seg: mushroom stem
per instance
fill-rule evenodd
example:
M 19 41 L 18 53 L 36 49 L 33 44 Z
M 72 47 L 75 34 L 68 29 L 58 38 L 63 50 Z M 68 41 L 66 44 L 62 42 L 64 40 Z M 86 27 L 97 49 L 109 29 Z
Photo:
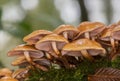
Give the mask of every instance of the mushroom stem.
M 45 52 L 45 54 L 47 58 L 47 59 L 52 60 L 52 57 L 49 53 Z
M 87 50 L 81 50 L 81 52 L 83 56 L 91 61 L 95 60 L 94 59 L 93 57 L 88 54 Z
M 30 64 L 31 68 L 34 69 L 34 66 L 32 64 L 32 60 L 30 56 L 28 51 L 26 51 L 25 50 L 24 55 L 26 59 Z
M 112 49 L 110 53 L 110 59 L 114 60 L 115 56 L 116 58 L 116 54 L 118 47 L 118 41 L 116 41 L 112 38 L 110 38 L 111 46 L 112 44 Z
M 36 67 L 44 71 L 48 71 L 49 70 L 45 67 L 40 65 L 33 62 L 29 55 L 29 52 L 27 51 L 24 52 L 25 57 L 27 60 L 31 65 Z
M 27 61 L 31 63 L 32 61 L 32 59 L 31 59 L 28 51 L 26 51 L 25 50 L 24 55 Z
M 89 32 L 85 32 L 85 38 L 91 39 L 90 38 Z
M 32 65 L 33 65 L 38 68 L 42 70 L 43 71 L 47 71 L 49 70 L 45 67 L 40 65 L 33 62 L 32 61 Z
M 63 32 L 63 36 L 67 39 L 68 39 L 68 33 L 67 32 Z
M 110 58 L 112 62 L 113 61 L 117 58 L 117 56 L 119 55 L 116 54 Z
M 69 69 L 70 67 L 70 65 L 65 57 L 63 57 L 65 56 L 61 57 L 63 63 L 65 67 L 65 68 Z
M 57 55 L 60 55 L 60 53 L 58 49 L 57 48 L 56 42 L 52 42 L 52 47 L 54 51 Z
M 110 38 L 110 40 L 113 50 L 115 47 L 115 40 L 112 38 Z
M 119 42 L 117 41 L 115 41 L 116 48 L 118 49 L 119 45 Z
M 96 38 L 94 37 L 92 37 L 92 39 L 94 42 Z
M 73 40 L 74 40 L 78 39 L 81 34 L 80 32 L 78 35 L 73 38 Z

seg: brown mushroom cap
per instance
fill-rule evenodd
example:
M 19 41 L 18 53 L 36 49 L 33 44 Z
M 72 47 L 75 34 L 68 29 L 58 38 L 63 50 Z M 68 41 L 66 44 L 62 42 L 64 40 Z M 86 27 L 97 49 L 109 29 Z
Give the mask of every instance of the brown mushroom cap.
M 0 81 L 17 81 L 19 80 L 9 77 L 2 77 L 4 78 L 0 79 Z
M 51 65 L 50 61 L 44 58 L 40 58 L 42 59 L 33 59 L 34 62 L 38 64 L 49 68 L 50 64 Z
M 12 75 L 13 78 L 15 78 L 19 79 L 21 77 L 21 78 L 25 78 L 25 76 L 27 76 L 29 69 L 23 68 L 21 69 L 15 70 Z M 20 77 L 18 77 L 19 75 Z M 24 76 L 23 77 L 23 75 L 24 75 Z
M 100 39 L 104 41 L 110 41 L 110 38 L 112 34 L 112 32 L 117 25 L 115 24 L 113 24 L 109 26 L 102 32 Z
M 61 50 L 64 45 L 68 43 L 68 41 L 63 37 L 59 35 L 55 34 L 51 34 L 49 35 L 48 35 L 43 38 L 35 44 L 35 46 L 37 49 L 45 51 L 51 54 L 55 53 L 54 54 L 56 53 L 54 51 L 51 44 L 53 42 L 57 43 L 56 44 L 56 46 L 58 50 Z
M 89 31 L 92 31 L 98 28 L 104 27 L 106 25 L 100 22 L 83 22 L 78 26 L 78 30 L 82 33 Z M 97 31 L 96 33 L 98 33 Z
M 61 25 L 52 32 L 60 35 L 63 35 L 64 32 L 67 32 L 68 36 L 68 39 L 73 39 L 79 32 L 79 30 L 73 26 L 71 25 Z
M 12 62 L 12 65 L 15 66 L 26 66 L 30 65 L 28 61 L 26 60 L 25 56 L 20 56 Z M 47 67 L 51 65 L 51 63 L 49 62 L 50 61 L 44 58 L 43 58 L 35 59 L 37 58 L 32 58 L 32 61 L 40 65 L 47 66 Z
M 102 46 L 98 43 L 94 41 L 87 39 L 81 39 L 74 41 L 71 43 L 65 45 L 62 50 L 62 55 L 76 56 L 81 56 L 81 55 L 80 51 L 83 50 L 87 50 L 90 55 L 95 56 L 101 54 L 99 55 L 104 54 L 105 54 L 105 49 L 101 47 Z
M 120 40 L 120 25 L 119 25 L 115 27 L 112 32 L 112 38 L 117 39 L 115 40 Z
M 76 37 L 79 37 L 85 33 L 85 32 L 89 32 L 91 37 L 95 36 L 102 32 L 105 28 L 105 24 L 104 24 L 100 22 L 84 22 L 80 23 L 80 25 L 78 27 L 79 32 L 80 31 L 79 35 Z
M 118 23 L 117 24 L 113 24 L 109 26 L 107 26 L 109 27 L 105 29 L 102 33 L 100 39 L 102 44 L 103 42 L 103 45 L 112 46 L 113 48 L 114 49 L 116 45 L 118 42 L 119 41 L 116 41 L 116 44 L 115 41 L 116 40 L 120 40 L 119 35 L 120 35 L 119 31 L 120 33 L 119 29 L 120 31 L 120 27 Z
M 40 58 L 44 56 L 44 53 L 41 51 L 37 50 L 34 46 L 30 45 L 28 45 L 22 44 L 24 45 L 20 45 L 16 47 L 10 51 L 8 52 L 8 56 L 15 56 L 19 55 L 17 56 L 23 55 L 25 51 L 28 51 L 31 57 L 38 58 Z
M 12 75 L 12 71 L 11 70 L 7 68 L 2 68 L 4 69 L 0 69 L 0 77 L 11 76 Z
M 112 31 L 110 28 L 108 28 L 103 31 L 101 36 L 100 39 L 106 41 L 110 41 L 110 39 Z
M 29 65 L 28 61 L 27 61 L 25 56 L 20 56 L 16 58 L 12 63 L 13 66 L 24 66 Z
M 51 31 L 45 30 L 37 30 L 33 32 L 23 38 L 23 40 L 29 44 L 34 44 L 42 38 L 47 35 L 53 33 Z

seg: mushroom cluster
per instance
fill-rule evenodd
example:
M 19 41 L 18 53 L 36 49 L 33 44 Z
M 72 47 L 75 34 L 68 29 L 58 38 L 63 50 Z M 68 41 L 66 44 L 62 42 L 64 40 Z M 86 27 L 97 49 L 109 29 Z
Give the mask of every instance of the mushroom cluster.
M 25 68 L 27 69 L 23 68 L 25 69 L 21 68 L 23 69 L 19 69 L 15 71 L 14 72 L 7 68 L 2 68 L 4 69 L 0 69 L 0 81 L 24 81 L 24 80 L 28 75 L 28 73 L 29 69 Z
M 18 70 L 19 71 L 14 72 L 12 77 L 18 79 L 18 80 L 25 77 L 22 76 L 25 75 L 28 73 L 29 69 L 33 69 L 37 68 L 43 71 L 48 71 L 53 65 L 57 65 L 60 67 L 58 68 L 63 68 L 67 69 L 76 68 L 79 63 L 80 63 L 85 59 L 93 62 L 97 59 L 98 55 L 99 57 L 103 57 L 107 56 L 111 59 L 110 60 L 117 56 L 119 47 L 119 43 L 120 37 L 119 38 L 120 32 L 120 23 L 118 23 L 107 26 L 104 24 L 100 22 L 91 22 L 85 21 L 87 22 L 83 22 L 77 27 L 75 27 L 71 25 L 61 25 L 54 30 L 53 31 L 43 30 L 37 30 L 24 37 L 23 40 L 23 41 L 27 43 L 18 46 L 8 52 L 8 56 L 16 56 L 17 58 L 12 63 L 13 66 L 18 66 L 23 68 Z

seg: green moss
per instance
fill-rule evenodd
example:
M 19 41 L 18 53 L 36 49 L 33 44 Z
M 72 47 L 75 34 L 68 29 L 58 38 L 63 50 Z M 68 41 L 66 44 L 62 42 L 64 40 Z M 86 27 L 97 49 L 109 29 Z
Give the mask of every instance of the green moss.
M 120 57 L 117 57 L 116 59 L 111 62 L 113 68 L 117 68 L 120 69 Z
M 87 81 L 87 76 L 91 74 L 94 74 L 95 70 L 100 68 L 103 67 L 107 67 L 120 68 L 119 65 L 120 67 L 120 58 L 115 60 L 116 61 L 111 62 L 109 61 L 105 58 L 98 60 L 94 62 L 92 62 L 85 60 L 78 65 L 76 69 L 63 69 L 65 68 L 57 69 L 51 68 L 48 72 L 44 72 L 39 70 L 33 71 L 31 69 L 30 73 L 31 75 L 29 76 L 29 80 L 27 81 Z

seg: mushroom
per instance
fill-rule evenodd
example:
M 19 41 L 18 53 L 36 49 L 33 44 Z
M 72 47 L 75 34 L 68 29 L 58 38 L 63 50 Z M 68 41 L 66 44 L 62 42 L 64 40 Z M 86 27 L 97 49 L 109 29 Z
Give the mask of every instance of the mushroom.
M 30 65 L 29 64 L 29 62 L 27 61 L 25 56 L 20 56 L 16 58 L 11 64 L 14 66 L 21 66 L 22 67 Z
M 73 43 L 69 43 L 64 46 L 62 50 L 62 55 L 66 55 L 70 56 L 81 57 L 82 56 L 92 61 L 94 58 L 91 56 L 103 55 L 101 56 L 105 55 L 105 49 L 101 47 L 102 46 L 98 43 L 94 41 L 84 38 L 85 39 L 81 39 L 71 42 Z
M 51 62 L 48 60 L 44 58 L 40 58 L 42 59 L 33 59 L 33 61 L 37 64 L 44 66 L 48 68 L 51 66 Z
M 118 46 L 118 41 L 120 40 L 119 36 L 120 38 L 119 34 L 120 35 L 119 31 L 120 33 L 120 25 L 116 24 L 111 24 L 113 25 L 108 26 L 108 28 L 104 30 L 100 38 L 101 42 L 101 44 L 102 42 L 104 46 L 105 45 L 112 46 L 112 49 L 110 53 L 114 55 L 116 51 Z
M 119 46 L 120 36 L 120 25 L 117 26 L 112 30 L 111 37 L 112 38 L 111 42 L 113 50 L 114 51 L 116 51 L 111 54 L 111 58 L 115 58 L 113 57 L 117 55 L 117 50 L 119 50 Z
M 61 50 L 64 45 L 68 43 L 68 41 L 63 37 L 59 35 L 55 34 L 51 34 L 49 35 L 48 35 L 43 38 L 35 44 L 35 47 L 39 50 L 45 51 L 49 53 L 55 57 L 59 57 L 57 56 L 60 55 L 60 51 L 58 50 Z
M 29 62 L 26 58 L 25 56 L 19 56 L 17 59 L 12 62 L 12 65 L 15 66 L 26 66 L 30 65 L 34 67 L 36 67 L 44 71 L 48 71 L 47 67 L 45 66 L 50 66 L 50 62 L 49 61 L 42 58 L 36 59 L 37 58 L 33 58 L 29 59 L 32 61 Z M 39 62 L 39 63 L 38 64 L 38 62 Z
M 111 37 L 113 29 L 116 27 L 116 24 L 111 24 L 113 25 L 108 26 L 102 33 L 100 37 L 100 40 L 108 42 L 110 41 L 110 42 L 113 48 L 114 48 L 115 44 L 114 46 L 114 39 Z M 106 45 L 110 45 L 110 44 L 106 44 Z M 105 44 L 105 43 L 104 42 L 104 44 Z
M 118 40 L 120 40 L 120 25 L 119 25 L 115 27 L 112 32 L 112 35 L 111 35 L 113 39 Z
M 4 77 L 0 79 L 0 81 L 17 81 L 19 80 L 9 77 Z
M 23 56 L 25 51 L 28 51 L 30 56 L 31 57 L 36 58 L 40 58 L 44 56 L 44 53 L 41 51 L 36 49 L 34 46 L 30 45 L 23 44 L 21 45 L 20 45 L 16 47 L 15 48 L 8 52 L 8 56 Z
M 55 34 L 51 34 L 49 35 L 48 35 L 43 38 L 35 44 L 35 47 L 40 50 L 45 51 L 49 53 L 53 56 L 58 59 L 59 57 L 61 59 L 64 64 L 66 68 L 69 68 L 69 65 L 67 61 L 63 56 L 62 58 L 60 51 L 63 47 L 65 44 L 70 43 L 67 41 L 68 40 L 63 37 L 59 35 Z
M 12 78 L 18 79 L 19 81 L 23 81 L 23 79 L 27 78 L 29 74 L 28 75 L 29 69 L 27 68 L 23 68 L 21 69 L 15 70 L 12 74 Z
M 11 70 L 7 68 L 2 68 L 4 69 L 0 69 L 0 78 L 5 77 L 11 77 L 12 73 L 12 71 Z
M 41 51 L 36 49 L 36 48 L 34 48 L 34 46 L 31 46 L 31 45 L 20 45 L 15 48 L 14 49 L 8 52 L 8 56 L 19 56 L 19 58 L 17 59 L 17 61 L 12 63 L 14 66 L 15 64 L 23 62 L 23 59 L 27 60 L 28 63 L 30 63 L 31 66 L 36 66 L 37 68 L 40 68 L 41 70 L 46 71 L 48 70 L 47 68 L 44 67 L 33 62 L 33 59 L 32 58 L 42 58 L 44 56 L 44 53 Z M 20 57 L 20 56 L 23 56 L 23 57 Z M 24 57 L 25 56 L 25 57 Z
M 37 30 L 33 32 L 23 38 L 24 41 L 28 43 L 26 44 L 31 44 L 29 45 L 34 44 L 42 38 L 47 35 L 53 33 L 51 31 L 45 30 Z
M 79 32 L 79 30 L 73 26 L 71 25 L 61 25 L 53 31 L 53 33 L 57 33 L 56 34 L 64 36 L 67 40 L 73 40 L 73 39 Z
M 73 39 L 77 39 L 82 38 L 84 37 L 89 39 L 92 38 L 92 40 L 95 40 L 95 37 L 99 35 L 105 28 L 105 25 L 103 23 L 99 22 L 91 22 L 85 21 L 87 22 L 83 22 L 78 26 L 78 30 L 81 32 Z

